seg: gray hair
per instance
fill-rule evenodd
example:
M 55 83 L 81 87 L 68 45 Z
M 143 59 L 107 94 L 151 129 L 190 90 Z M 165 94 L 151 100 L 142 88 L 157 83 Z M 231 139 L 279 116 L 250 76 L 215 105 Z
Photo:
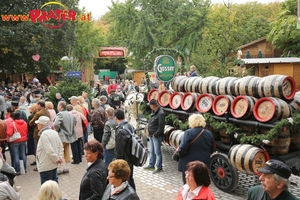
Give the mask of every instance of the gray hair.
M 99 97 L 100 101 L 104 101 L 102 100 L 107 101 L 107 97 L 103 95 L 101 97 L 100 95 L 100 99 Z
M 283 181 L 284 181 L 283 191 L 284 190 L 288 190 L 288 187 L 290 183 L 288 179 L 284 178 L 277 174 L 274 174 L 274 179 L 276 182 Z
M 100 100 L 96 98 L 95 97 L 92 101 L 92 105 L 93 104 L 97 105 L 98 108 L 100 105 Z

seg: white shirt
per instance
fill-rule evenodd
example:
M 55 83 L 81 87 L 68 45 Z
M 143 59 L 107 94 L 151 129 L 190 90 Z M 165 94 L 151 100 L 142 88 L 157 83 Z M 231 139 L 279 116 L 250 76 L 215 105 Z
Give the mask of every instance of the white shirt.
M 192 191 L 190 191 L 190 189 L 188 185 L 186 183 L 183 187 L 182 194 L 182 198 L 185 200 L 191 200 L 195 197 L 198 196 L 199 193 L 202 187 L 203 186 L 198 186 L 197 188 Z

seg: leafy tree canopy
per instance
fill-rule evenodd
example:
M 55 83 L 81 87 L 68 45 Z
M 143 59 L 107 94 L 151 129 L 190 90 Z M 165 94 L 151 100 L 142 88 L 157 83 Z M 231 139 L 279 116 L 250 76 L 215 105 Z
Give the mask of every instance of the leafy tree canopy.
M 10 21 L 3 20 L 3 15 L 28 15 L 30 10 L 41 10 L 42 5 L 50 1 L 44 0 L 39 1 L 27 0 L 15 0 L 13 1 L 0 1 L 0 11 L 1 15 L 0 26 L 0 34 L 2 38 L 0 42 L 0 59 L 1 61 L 0 66 L 2 69 L 10 71 L 14 73 L 25 73 L 48 72 L 53 68 L 57 68 L 57 61 L 66 53 L 71 45 L 72 47 L 75 37 L 75 21 L 65 21 L 63 26 L 61 28 L 53 29 L 45 27 L 43 23 L 34 23 L 29 19 L 24 21 L 20 20 L 15 21 L 9 20 Z M 77 5 L 79 0 L 64 0 L 60 2 L 70 10 L 74 10 L 78 12 Z M 59 5 L 50 5 L 43 8 L 43 10 L 62 9 Z M 37 62 L 32 59 L 32 55 L 35 55 L 40 54 L 40 60 Z M 50 24 L 55 25 L 54 18 L 47 23 Z
M 300 40 L 299 35 L 300 30 L 296 29 L 297 23 L 297 0 L 287 0 L 281 4 L 281 11 L 279 12 L 275 21 L 270 24 L 272 28 L 269 34 L 268 33 L 268 38 L 276 48 L 283 49 L 285 55 L 289 54 L 293 54 L 295 56 L 300 56 L 300 48 L 299 44 Z

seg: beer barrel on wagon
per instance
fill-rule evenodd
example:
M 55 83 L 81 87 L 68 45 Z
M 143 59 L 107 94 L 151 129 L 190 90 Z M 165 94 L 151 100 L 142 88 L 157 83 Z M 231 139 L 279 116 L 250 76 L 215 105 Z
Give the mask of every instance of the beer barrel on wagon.
M 242 173 L 253 175 L 255 174 L 259 174 L 258 169 L 264 166 L 267 161 L 269 160 L 269 156 L 267 152 L 259 148 L 249 144 L 237 144 L 239 145 L 234 145 L 229 151 L 228 155 L 229 157 L 229 161 L 232 166 Z
M 231 95 L 236 96 L 235 91 L 235 81 L 239 79 L 235 77 L 226 77 L 221 79 L 216 82 L 216 94 L 219 95 Z
M 188 77 L 184 76 L 175 76 L 172 80 L 171 82 L 171 86 L 174 91 L 181 92 L 185 92 L 185 82 L 187 81 Z
M 203 94 L 209 93 L 216 94 L 216 88 L 215 90 L 216 84 L 216 82 L 221 78 L 213 76 L 209 76 L 209 77 L 202 78 L 199 85 L 199 91 L 202 95 Z
M 279 120 L 283 118 L 286 118 L 291 116 L 291 109 L 289 104 L 281 99 L 273 97 L 263 97 L 265 98 L 261 98 L 256 102 L 254 107 L 253 114 L 256 119 L 257 120 L 261 122 L 273 122 Z
M 171 100 L 172 92 L 168 90 L 164 90 L 159 93 L 158 102 L 161 105 L 159 106 L 165 107 L 169 106 L 170 100 Z
M 290 149 L 293 150 L 300 150 L 300 130 L 299 128 L 296 130 L 292 131 L 290 137 L 291 135 L 291 140 Z
M 184 131 L 180 130 L 175 130 L 171 132 L 169 140 L 169 144 L 172 146 L 177 148 L 179 145 L 179 143 L 181 140 L 182 135 L 183 137 Z
M 288 128 L 286 127 L 284 127 L 284 128 L 278 136 L 278 137 L 274 139 L 268 144 L 264 144 L 264 147 L 267 152 L 271 155 L 283 155 L 288 153 L 289 151 L 290 146 L 291 142 L 290 132 Z M 266 133 L 270 130 L 266 129 L 261 130 L 262 133 Z
M 211 111 L 214 99 L 217 96 L 213 94 L 200 94 L 196 100 L 196 109 L 201 113 L 206 113 Z
M 257 100 L 255 97 L 249 96 L 238 96 L 236 97 L 235 97 L 231 105 L 231 108 L 230 108 L 232 116 L 236 118 L 243 119 L 251 119 L 253 116 L 253 109 L 255 104 Z
M 199 95 L 198 93 L 194 93 L 188 92 L 184 94 L 182 98 L 181 105 L 181 109 L 185 111 L 194 111 L 196 108 L 196 100 Z
M 258 83 L 258 93 L 259 97 L 276 97 L 287 100 L 292 100 L 295 94 L 296 90 L 296 85 L 295 81 L 291 76 L 279 75 L 270 75 L 260 79 Z
M 258 88 L 258 83 L 261 78 L 256 76 L 247 76 L 242 78 L 241 78 L 235 81 L 235 92 L 236 96 L 242 95 L 251 96 L 258 98 L 259 98 L 258 91 L 257 86 Z
M 171 95 L 170 99 L 170 103 L 169 105 L 172 109 L 176 109 L 180 108 L 182 99 L 184 94 L 183 92 L 175 92 Z
M 234 99 L 234 97 L 230 95 L 220 95 L 216 97 L 213 102 L 213 106 L 212 108 L 215 115 L 220 116 L 224 115 L 226 112 L 230 111 L 230 107 L 232 102 Z
M 170 135 L 175 129 L 176 131 L 176 128 L 172 126 L 168 125 L 165 125 L 164 131 L 164 135 L 163 142 L 166 144 L 170 145 Z
M 185 82 L 184 89 L 185 87 L 185 92 L 194 92 L 199 93 L 198 87 L 202 78 L 200 77 L 189 77 Z
M 153 90 L 149 90 L 151 91 L 149 92 L 147 97 L 148 101 L 153 100 L 151 99 L 156 99 L 157 100 L 159 96 L 159 91 L 156 89 L 151 89 Z
M 300 91 L 299 91 L 297 92 L 296 92 L 294 96 L 292 101 L 290 102 L 290 106 L 291 106 L 293 110 L 298 111 L 300 111 Z
M 230 144 L 231 142 L 230 134 L 227 134 L 225 129 L 223 129 L 219 131 L 220 136 L 221 140 L 224 144 Z

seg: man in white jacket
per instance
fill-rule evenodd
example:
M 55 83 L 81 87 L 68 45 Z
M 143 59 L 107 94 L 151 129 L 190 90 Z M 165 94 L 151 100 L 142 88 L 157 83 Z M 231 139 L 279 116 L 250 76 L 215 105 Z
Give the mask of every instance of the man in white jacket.
M 57 131 L 52 130 L 50 126 L 50 121 L 49 117 L 43 116 L 42 116 L 37 120 L 35 122 L 38 127 L 40 138 L 37 145 L 36 156 L 36 158 L 37 168 L 40 174 L 41 184 L 48 180 L 52 180 L 58 182 L 58 178 L 57 171 L 58 165 L 62 163 L 63 151 L 63 146 L 59 136 L 58 135 Z

